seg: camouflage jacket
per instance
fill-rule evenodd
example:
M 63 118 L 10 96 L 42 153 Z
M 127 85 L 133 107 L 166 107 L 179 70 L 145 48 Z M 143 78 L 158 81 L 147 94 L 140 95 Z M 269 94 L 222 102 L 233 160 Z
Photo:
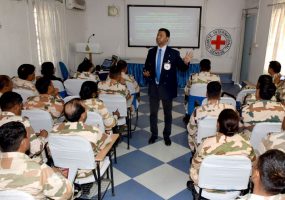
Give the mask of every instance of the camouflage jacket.
M 39 109 L 44 110 L 50 113 L 53 119 L 57 119 L 58 118 L 62 115 L 64 104 L 63 100 L 58 96 L 54 96 L 46 94 L 41 94 L 38 96 L 29 97 L 24 105 L 24 109 L 30 110 L 31 109 Z
M 190 118 L 189 122 L 187 126 L 188 134 L 188 141 L 191 151 L 194 151 L 197 147 L 198 144 L 197 144 L 196 140 L 198 128 L 198 121 L 203 119 L 208 116 L 217 117 L 218 117 L 221 111 L 228 108 L 228 109 L 232 109 L 235 110 L 235 108 L 231 105 L 222 103 L 218 103 L 216 104 L 208 104 L 197 107 L 192 114 Z
M 198 184 L 199 176 L 199 170 L 202 162 L 205 157 L 211 155 L 243 155 L 248 157 L 251 161 L 255 161 L 255 154 L 253 149 L 249 142 L 250 141 L 245 140 L 241 135 L 237 134 L 231 137 L 228 137 L 221 133 L 218 133 L 214 136 L 206 138 L 199 146 L 193 158 L 190 170 L 190 176 L 192 180 L 193 180 L 195 184 Z
M 203 71 L 203 72 L 198 73 L 191 75 L 184 89 L 184 91 L 185 95 L 189 95 L 189 94 L 192 84 L 204 83 L 207 84 L 210 82 L 215 81 L 219 81 L 220 83 L 220 77 L 218 75 L 212 74 L 213 73 Z
M 133 76 L 129 74 L 127 74 L 123 72 L 121 72 L 121 75 L 124 81 L 132 83 L 134 86 L 136 93 L 139 93 L 140 92 L 140 88 L 137 82 Z
M 242 196 L 237 198 L 237 200 L 283 200 L 285 199 L 285 195 L 284 194 L 280 194 L 272 196 L 266 196 L 266 197 L 254 194 L 246 194 L 248 195 Z
M 113 114 L 109 113 L 105 105 L 101 100 L 94 98 L 90 99 L 84 100 L 84 103 L 88 110 L 88 111 L 95 112 L 99 113 L 102 117 L 104 124 L 106 132 L 107 131 L 112 131 L 112 129 L 115 125 L 116 127 L 117 121 L 118 119 L 116 115 L 111 115 Z
M 33 82 L 21 79 L 17 77 L 13 77 L 15 78 L 12 78 L 13 86 L 13 88 L 17 89 L 21 89 L 32 90 L 36 96 L 37 94 L 38 96 L 38 92 L 33 83 Z
M 79 73 L 81 72 L 76 72 L 73 76 L 73 78 L 78 79 L 86 79 L 92 81 L 96 81 L 96 82 L 100 81 L 100 79 L 98 75 L 95 75 L 90 72 L 85 72 Z
M 273 149 L 278 149 L 284 152 L 285 152 L 285 133 L 284 131 L 280 133 L 269 133 L 267 137 L 263 138 L 260 146 L 258 150 L 260 154 L 262 154 L 268 150 Z
M 70 199 L 73 195 L 73 191 L 71 183 L 60 174 L 55 172 L 48 166 L 46 164 L 40 165 L 34 161 L 24 154 L 19 152 L 11 152 L 7 153 L 0 153 L 0 163 L 1 167 L 0 174 L 0 190 L 5 190 L 14 189 L 26 192 L 32 195 L 36 199 Z

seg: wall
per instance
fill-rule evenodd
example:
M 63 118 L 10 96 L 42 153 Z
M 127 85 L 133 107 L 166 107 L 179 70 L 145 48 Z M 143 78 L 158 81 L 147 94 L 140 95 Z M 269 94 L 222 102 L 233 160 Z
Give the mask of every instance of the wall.
M 96 55 L 93 61 L 97 64 L 101 64 L 104 58 L 109 57 L 113 54 L 117 54 L 121 57 L 132 58 L 142 58 L 141 61 L 147 56 L 147 48 L 127 48 L 127 11 L 126 4 L 133 4 L 156 5 L 169 5 L 202 6 L 202 29 L 201 33 L 203 36 L 204 26 L 227 27 L 239 27 L 243 8 L 245 7 L 245 0 L 174 0 L 106 0 L 103 1 L 99 0 L 86 0 L 87 4 L 87 8 L 86 12 L 87 18 L 87 22 L 86 39 L 90 34 L 95 33 L 96 35 L 93 41 L 100 43 L 103 49 L 104 53 L 100 55 Z M 214 72 L 232 73 L 236 57 L 224 58 L 211 57 Z M 115 5 L 119 8 L 120 12 L 119 16 L 113 17 L 107 16 L 107 5 Z M 200 60 L 203 57 L 201 48 L 194 51 L 194 57 Z M 190 49 L 181 49 L 180 51 L 182 56 Z M 201 36 L 201 45 L 205 44 Z

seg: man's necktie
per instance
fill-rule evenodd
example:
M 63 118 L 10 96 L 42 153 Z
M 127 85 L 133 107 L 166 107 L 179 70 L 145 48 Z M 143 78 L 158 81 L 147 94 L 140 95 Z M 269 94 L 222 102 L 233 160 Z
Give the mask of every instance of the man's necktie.
M 160 71 L 161 61 L 161 51 L 163 50 L 159 49 L 158 56 L 157 55 L 156 70 L 156 82 L 159 83 L 160 79 L 161 69 Z

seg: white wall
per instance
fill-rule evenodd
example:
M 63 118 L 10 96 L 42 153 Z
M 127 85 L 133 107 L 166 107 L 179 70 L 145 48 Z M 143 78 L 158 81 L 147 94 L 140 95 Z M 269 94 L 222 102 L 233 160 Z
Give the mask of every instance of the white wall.
M 245 8 L 245 0 L 115 0 L 87 0 L 87 8 L 86 12 L 87 18 L 87 32 L 86 39 L 90 34 L 95 33 L 95 37 L 94 42 L 99 42 L 103 49 L 104 53 L 100 55 L 96 55 L 93 60 L 96 64 L 101 64 L 104 58 L 109 57 L 113 54 L 117 54 L 121 57 L 134 58 L 145 58 L 147 54 L 147 49 L 143 48 L 127 47 L 127 4 L 156 5 L 174 5 L 197 6 L 202 6 L 202 18 L 201 45 L 204 45 L 203 32 L 205 26 L 226 27 L 239 27 L 243 8 Z M 235 57 L 223 58 L 213 57 L 211 58 L 213 65 L 212 70 L 215 72 L 231 73 L 235 64 Z M 119 8 L 120 12 L 119 16 L 113 17 L 107 16 L 107 5 L 115 5 Z M 194 51 L 194 57 L 200 60 L 202 53 L 201 48 Z M 181 49 L 180 51 L 182 56 L 190 49 Z

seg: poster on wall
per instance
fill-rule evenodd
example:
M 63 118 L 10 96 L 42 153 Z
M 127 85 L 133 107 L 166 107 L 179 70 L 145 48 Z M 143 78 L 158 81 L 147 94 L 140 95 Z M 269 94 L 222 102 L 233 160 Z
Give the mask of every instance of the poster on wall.
M 205 28 L 204 37 L 204 41 L 203 55 L 206 57 L 233 57 L 236 49 L 236 32 L 237 28 L 233 28 L 215 27 L 207 27 Z

